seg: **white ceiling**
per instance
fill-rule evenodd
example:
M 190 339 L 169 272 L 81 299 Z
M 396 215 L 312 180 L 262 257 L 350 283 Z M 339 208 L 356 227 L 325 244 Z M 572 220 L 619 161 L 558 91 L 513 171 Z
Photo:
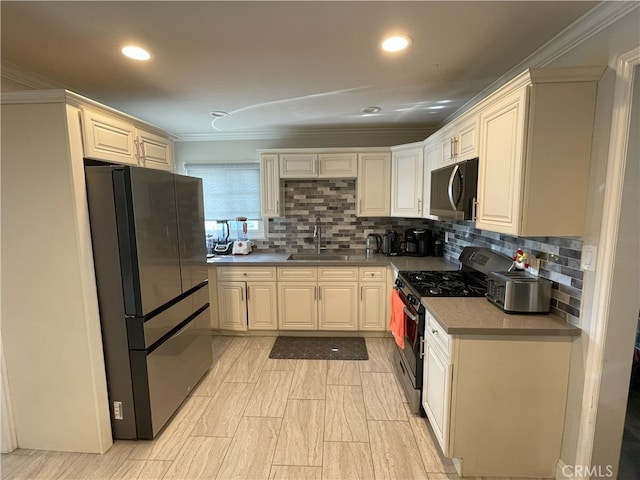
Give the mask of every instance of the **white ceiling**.
M 409 127 L 438 125 L 458 108 L 591 9 L 597 2 L 568 1 L 494 2 L 373 1 L 327 2 L 298 1 L 278 2 L 211 1 L 193 2 L 13 2 L 1 1 L 1 50 L 3 65 L 38 74 L 59 85 L 147 121 L 177 135 L 249 134 L 256 131 L 351 127 Z M 383 35 L 392 32 L 403 32 L 414 38 L 411 49 L 399 55 L 384 54 L 378 47 Z M 119 46 L 132 41 L 147 47 L 154 57 L 148 63 L 136 63 L 121 56 Z M 366 116 L 360 110 L 372 104 L 383 108 L 379 114 Z M 216 120 L 212 129 L 210 111 L 229 111 L 229 116 Z

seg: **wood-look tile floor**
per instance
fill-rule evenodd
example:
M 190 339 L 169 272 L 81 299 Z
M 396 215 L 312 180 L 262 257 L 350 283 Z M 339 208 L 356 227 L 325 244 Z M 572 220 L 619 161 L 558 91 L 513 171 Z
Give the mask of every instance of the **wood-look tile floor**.
M 2 456 L 0 475 L 1 479 L 60 479 L 83 480 L 165 479 L 328 480 L 382 479 L 397 480 L 423 479 L 430 480 L 458 479 L 452 463 L 441 455 L 426 420 L 410 412 L 391 369 L 392 338 L 366 339 L 370 359 L 365 361 L 289 360 L 268 359 L 268 354 L 276 337 L 213 337 L 214 365 L 161 434 L 154 441 L 116 441 L 111 449 L 103 455 L 41 451 L 20 449 Z

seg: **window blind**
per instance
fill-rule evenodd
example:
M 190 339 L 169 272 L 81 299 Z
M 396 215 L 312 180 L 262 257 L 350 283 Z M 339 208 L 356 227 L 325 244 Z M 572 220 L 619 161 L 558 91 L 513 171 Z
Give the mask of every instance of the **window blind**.
M 234 219 L 239 216 L 243 216 L 251 220 L 261 220 L 260 197 L 260 163 L 234 163 L 232 164 L 184 164 L 187 175 L 202 178 L 203 182 L 205 214 L 205 220 Z

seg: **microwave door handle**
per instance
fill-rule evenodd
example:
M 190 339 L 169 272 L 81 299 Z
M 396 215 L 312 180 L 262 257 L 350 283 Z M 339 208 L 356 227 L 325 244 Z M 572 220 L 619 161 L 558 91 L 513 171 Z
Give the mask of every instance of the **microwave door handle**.
M 455 165 L 453 170 L 449 179 L 447 192 L 449 201 L 451 206 L 454 211 L 456 210 L 456 202 L 454 201 L 453 194 L 453 185 L 456 174 L 459 172 L 459 165 Z
M 455 203 L 457 205 L 459 204 L 461 200 L 464 193 L 464 178 L 461 171 L 458 169 L 457 173 L 459 177 L 460 185 L 458 197 Z

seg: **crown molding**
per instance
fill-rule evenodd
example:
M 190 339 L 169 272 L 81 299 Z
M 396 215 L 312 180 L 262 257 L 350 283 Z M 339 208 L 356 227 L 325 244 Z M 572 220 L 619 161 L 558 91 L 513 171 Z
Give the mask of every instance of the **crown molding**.
M 634 1 L 603 1 L 570 25 L 530 55 L 521 61 L 479 93 L 473 97 L 445 120 L 443 125 L 445 125 L 469 110 L 483 99 L 518 75 L 524 70 L 530 68 L 541 68 L 549 65 L 616 22 L 640 7 L 640 2 Z
M 225 132 L 190 134 L 179 134 L 176 141 L 180 142 L 236 140 L 256 140 L 299 139 L 314 139 L 326 137 L 339 138 L 352 138 L 358 135 L 365 136 L 374 134 L 378 138 L 392 138 L 400 136 L 414 136 L 418 138 L 426 138 L 438 129 L 432 126 L 386 127 L 371 127 L 347 127 L 315 128 L 254 130 L 242 132 Z
M 14 82 L 24 86 L 30 89 L 62 89 L 66 87 L 34 72 L 25 68 L 12 63 L 6 60 L 2 59 L 0 65 L 0 76 Z

